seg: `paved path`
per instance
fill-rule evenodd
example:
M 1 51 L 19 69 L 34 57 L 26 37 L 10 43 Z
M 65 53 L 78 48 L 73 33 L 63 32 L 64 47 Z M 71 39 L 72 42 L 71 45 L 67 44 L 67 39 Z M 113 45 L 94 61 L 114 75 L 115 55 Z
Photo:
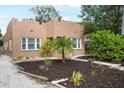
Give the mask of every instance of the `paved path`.
M 18 73 L 18 70 L 20 69 L 16 68 L 16 66 L 11 63 L 12 59 L 10 57 L 3 55 L 1 56 L 0 57 L 0 87 L 3 88 L 1 87 L 8 88 L 40 88 L 40 87 L 44 88 L 51 87 L 56 87 L 54 86 L 49 84 L 45 84 L 41 85 L 42 84 L 38 84 L 32 79 L 31 79 L 25 75 L 21 73 Z

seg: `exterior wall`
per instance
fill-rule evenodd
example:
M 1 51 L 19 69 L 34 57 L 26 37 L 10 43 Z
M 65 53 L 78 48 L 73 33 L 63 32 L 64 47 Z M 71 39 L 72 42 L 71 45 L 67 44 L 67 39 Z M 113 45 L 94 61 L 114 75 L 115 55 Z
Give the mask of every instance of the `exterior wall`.
M 43 44 L 45 40 L 45 24 L 42 24 L 42 25 L 35 21 L 27 20 L 22 20 L 21 22 L 17 21 L 16 20 L 13 24 L 13 57 L 20 57 L 18 56 L 25 57 L 31 57 L 40 56 L 39 51 L 40 50 L 27 50 L 29 51 L 25 50 L 26 51 L 22 50 L 21 49 L 21 38 L 32 38 L 30 37 L 35 38 L 40 38 L 41 40 L 41 44 Z
M 3 38 L 3 44 L 4 44 L 4 54 L 9 55 L 10 56 L 13 57 L 13 51 L 10 51 L 7 47 L 7 50 L 5 50 L 5 44 L 7 44 L 7 42 L 9 42 L 9 40 L 12 40 L 12 43 L 13 43 L 13 33 L 12 30 L 13 30 L 13 24 L 12 24 L 12 21 L 8 25 L 6 34 L 4 35 L 4 38 Z M 12 45 L 12 50 L 13 50 L 13 45 Z M 9 44 L 9 43 L 8 43 Z
M 69 21 L 65 21 L 61 20 L 62 21 L 54 20 L 54 23 L 52 20 L 51 25 L 50 24 L 50 23 L 49 21 L 49 25 L 47 25 L 48 28 L 52 28 L 50 26 L 53 25 L 54 24 L 53 28 L 51 29 L 54 29 L 54 33 L 51 33 L 54 35 L 50 37 L 55 37 L 53 38 L 64 36 L 70 38 L 80 38 L 81 40 L 81 49 L 74 49 L 73 53 L 71 53 L 65 56 L 67 56 L 67 57 L 79 55 L 83 55 L 84 53 L 84 41 L 83 37 L 84 37 L 83 33 L 84 31 L 83 27 L 79 24 Z M 57 54 L 54 56 L 58 56 L 60 57 L 62 56 Z M 49 30 L 46 32 L 51 32 Z
M 54 35 L 55 28 L 54 24 L 54 20 L 51 21 L 50 20 L 47 24 L 46 22 L 46 37 L 53 37 Z
M 33 37 L 34 38 L 40 38 L 41 40 L 41 45 L 43 45 L 43 44 L 47 38 L 52 37 L 57 38 L 55 37 L 65 36 L 69 38 L 80 38 L 81 40 L 81 49 L 74 49 L 74 52 L 67 55 L 65 56 L 69 57 L 77 55 L 81 55 L 84 54 L 84 50 L 83 31 L 82 27 L 78 24 L 69 21 L 65 21 L 61 20 L 62 21 L 54 20 L 47 22 L 49 23 L 45 23 L 39 24 L 38 22 L 30 20 L 26 20 L 18 21 L 17 19 L 13 19 L 9 24 L 7 28 L 7 31 L 5 35 L 4 42 L 5 43 L 9 40 L 11 39 L 12 41 L 12 51 L 6 52 L 4 53 L 14 58 L 19 57 L 35 57 L 40 56 L 39 50 L 34 50 L 22 51 L 21 48 L 21 38 L 25 38 L 23 37 L 29 38 Z M 60 57 L 62 56 L 58 54 L 54 54 L 54 56 Z

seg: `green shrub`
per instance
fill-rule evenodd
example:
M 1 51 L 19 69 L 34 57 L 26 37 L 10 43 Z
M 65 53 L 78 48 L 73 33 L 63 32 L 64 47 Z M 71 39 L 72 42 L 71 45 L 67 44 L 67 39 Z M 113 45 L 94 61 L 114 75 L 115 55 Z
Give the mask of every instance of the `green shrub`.
M 47 39 L 41 48 L 40 51 L 41 56 L 44 57 L 52 56 L 55 50 L 54 49 L 54 42 L 53 41 L 48 39 L 48 41 Z
M 119 62 L 123 59 L 124 55 L 124 49 L 123 51 L 124 47 L 124 41 L 123 37 L 118 34 L 114 35 L 116 34 L 111 33 L 111 31 L 107 30 L 109 31 L 104 30 L 106 31 L 98 31 L 94 33 L 91 33 L 89 36 L 89 42 L 90 54 L 89 52 L 90 56 L 93 56 L 91 57 L 95 58 L 99 60 L 110 61 Z
M 75 85 L 73 86 L 80 86 L 81 85 L 81 81 L 82 81 L 86 82 L 84 78 L 82 73 L 74 71 L 71 77 L 70 82 L 71 82 Z

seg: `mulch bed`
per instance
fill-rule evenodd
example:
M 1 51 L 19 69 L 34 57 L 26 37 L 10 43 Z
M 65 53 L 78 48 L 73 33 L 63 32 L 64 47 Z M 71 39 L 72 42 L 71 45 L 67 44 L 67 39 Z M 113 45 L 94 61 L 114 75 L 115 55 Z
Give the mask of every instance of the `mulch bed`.
M 82 81 L 82 82 L 81 86 L 78 87 L 84 88 L 88 87 L 92 88 L 94 87 L 99 88 L 105 88 L 105 87 L 109 88 L 120 87 L 124 87 L 124 72 L 122 71 L 117 70 L 108 68 L 107 66 L 102 66 L 95 64 L 93 64 L 93 69 L 90 63 L 86 62 L 82 62 L 71 60 L 67 60 L 65 65 L 60 61 L 62 60 L 52 60 L 52 65 L 49 66 L 48 69 L 45 69 L 44 67 L 45 65 L 44 61 L 27 62 L 18 63 L 17 65 L 18 65 L 24 68 L 24 71 L 34 74 L 43 76 L 48 78 L 49 80 L 49 81 L 61 79 L 66 78 L 70 78 L 74 70 L 79 71 L 84 74 L 84 79 L 87 81 L 85 82 Z M 71 87 L 69 88 L 75 87 L 69 80 L 61 83 L 60 84 L 65 86 L 66 87 Z M 91 70 L 94 70 L 95 74 L 96 75 L 92 75 L 91 73 Z

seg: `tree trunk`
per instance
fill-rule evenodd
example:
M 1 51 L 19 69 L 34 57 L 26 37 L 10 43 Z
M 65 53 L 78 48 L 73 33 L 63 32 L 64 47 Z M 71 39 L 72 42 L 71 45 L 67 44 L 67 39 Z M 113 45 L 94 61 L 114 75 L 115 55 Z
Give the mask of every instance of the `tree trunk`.
M 121 35 L 124 35 L 124 7 L 123 5 L 123 9 L 122 12 L 123 10 L 122 22 L 121 33 Z
M 62 50 L 62 63 L 65 63 L 65 56 L 64 47 Z

